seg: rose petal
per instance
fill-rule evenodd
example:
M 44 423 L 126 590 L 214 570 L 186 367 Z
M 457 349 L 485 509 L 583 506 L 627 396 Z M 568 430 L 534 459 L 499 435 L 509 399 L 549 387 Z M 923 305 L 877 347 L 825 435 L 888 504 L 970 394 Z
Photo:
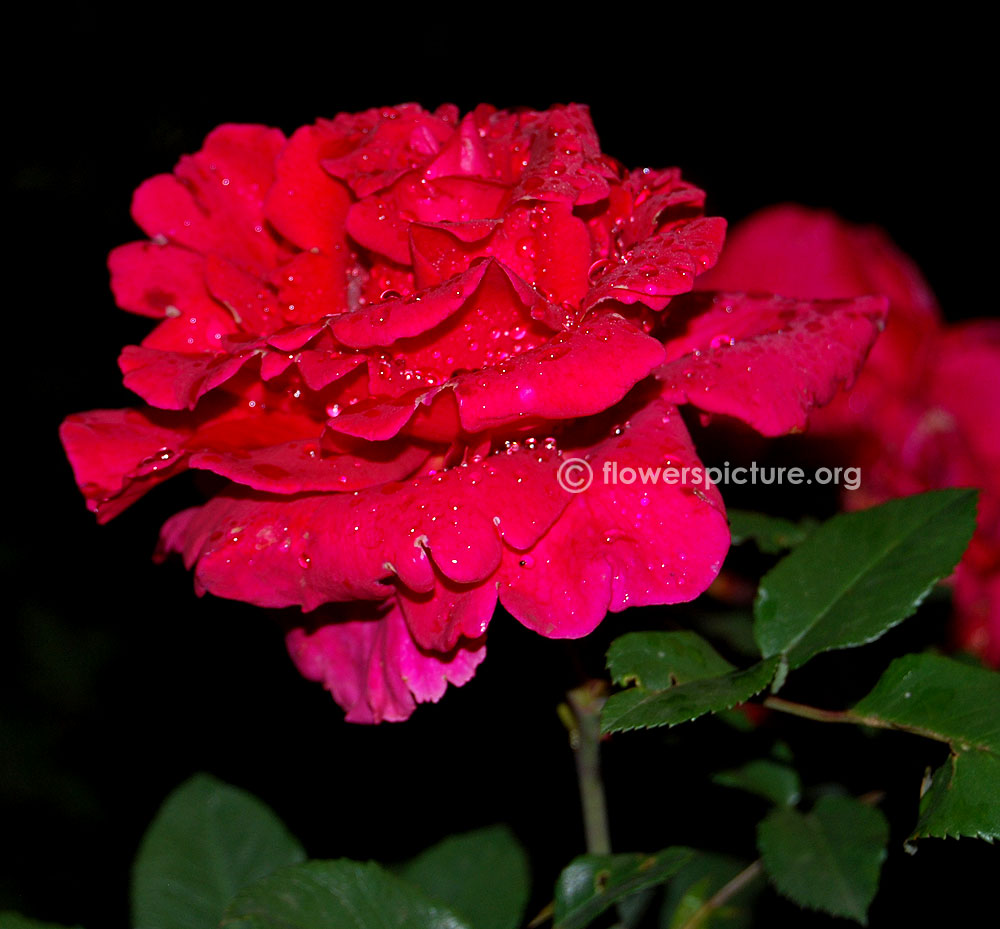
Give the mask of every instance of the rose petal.
M 668 360 L 655 374 L 664 386 L 664 396 L 675 403 L 689 402 L 707 412 L 724 414 L 743 420 L 765 436 L 803 430 L 810 408 L 827 403 L 837 391 L 849 387 L 883 324 L 886 304 L 884 297 L 837 301 L 797 301 L 778 297 L 731 294 L 696 294 L 673 306 L 665 335 Z
M 212 296 L 228 308 L 236 321 L 247 333 L 266 334 L 273 332 L 282 326 L 284 322 L 274 290 L 261 279 L 241 270 L 231 263 L 210 255 L 205 264 L 206 283 Z
M 500 365 L 457 377 L 455 381 L 462 425 L 467 432 L 475 432 L 524 419 L 537 418 L 557 420 L 574 418 L 600 412 L 620 400 L 630 388 L 660 363 L 664 355 L 660 343 L 639 330 L 618 314 L 604 314 L 590 319 L 576 330 L 556 335 L 547 344 L 521 354 Z
M 152 406 L 169 410 L 194 409 L 199 399 L 211 390 L 221 385 L 237 374 L 248 360 L 261 352 L 261 344 L 256 342 L 233 352 L 187 354 L 135 346 L 126 346 L 118 361 L 124 377 L 124 385 Z
M 500 602 L 525 626 L 549 637 L 574 638 L 589 634 L 609 610 L 616 613 L 630 606 L 684 602 L 698 596 L 717 575 L 730 541 L 723 503 L 716 487 L 685 476 L 682 469 L 702 467 L 677 409 L 660 398 L 647 399 L 648 390 L 622 404 L 615 414 L 627 418 L 603 440 L 571 453 L 587 460 L 594 476 L 588 488 L 575 495 L 560 519 L 530 550 L 519 554 L 507 552 L 498 576 Z M 661 469 L 676 467 L 678 483 L 670 484 L 659 478 L 646 485 L 638 478 L 627 484 L 625 468 Z M 617 465 L 618 483 L 612 483 L 611 465 Z
M 349 114 L 332 121 L 331 126 L 343 134 L 341 154 L 323 159 L 322 165 L 330 174 L 345 181 L 358 197 L 365 197 L 390 185 L 403 173 L 431 161 L 454 131 L 454 127 L 445 119 L 425 111 L 414 103 L 353 115 Z
M 305 349 L 296 356 L 296 364 L 310 390 L 319 391 L 328 385 L 344 378 L 367 360 L 366 355 L 356 354 L 349 354 L 336 350 Z
M 347 215 L 346 228 L 351 237 L 360 244 L 402 265 L 410 261 L 409 230 L 410 222 L 461 222 L 492 217 L 498 213 L 508 197 L 508 190 L 497 183 L 472 178 L 448 177 L 429 179 L 424 172 L 410 172 L 399 178 L 389 189 L 378 192 L 352 205 Z
M 412 635 L 419 646 L 439 652 L 449 652 L 461 638 L 476 639 L 484 635 L 497 604 L 497 588 L 495 583 L 488 582 L 462 586 L 444 578 L 438 578 L 433 590 L 423 593 L 413 592 L 404 587 L 399 589 L 398 600 Z
M 117 305 L 131 312 L 159 319 L 180 315 L 198 315 L 207 308 L 218 309 L 205 286 L 205 259 L 198 254 L 175 246 L 147 242 L 132 242 L 114 249 L 109 255 L 108 264 L 111 275 L 111 285 Z
M 716 267 L 699 283 L 702 289 L 774 293 L 797 298 L 843 299 L 869 295 L 885 295 L 893 306 L 914 318 L 938 319 L 937 301 L 915 264 L 894 246 L 881 229 L 849 226 L 832 213 L 788 204 L 762 210 L 740 223 L 731 233 Z
M 625 185 L 633 197 L 630 213 L 620 233 L 622 246 L 627 249 L 654 235 L 664 224 L 675 224 L 679 220 L 687 221 L 702 215 L 705 199 L 705 192 L 684 181 L 678 169 L 673 168 L 660 171 L 648 170 L 630 173 Z
M 284 264 L 271 275 L 270 280 L 278 290 L 282 318 L 286 324 L 298 325 L 314 322 L 325 317 L 345 312 L 348 308 L 346 295 L 345 258 L 342 252 L 337 252 L 332 256 L 303 252 Z
M 227 452 L 213 449 L 194 452 L 189 459 L 189 467 L 211 471 L 234 482 L 262 491 L 283 494 L 318 491 L 350 492 L 386 482 L 404 479 L 414 473 L 430 455 L 426 448 L 400 442 L 359 446 L 354 454 L 326 453 L 318 439 L 305 438 L 293 440 L 259 449 Z
M 415 285 L 420 289 L 431 288 L 467 271 L 475 259 L 486 255 L 486 242 L 501 221 L 487 218 L 465 222 L 411 223 L 408 228 L 410 255 L 414 270 Z
M 303 250 L 318 249 L 329 257 L 343 251 L 345 245 L 344 222 L 352 199 L 345 185 L 332 177 L 319 165 L 325 154 L 333 154 L 342 138 L 329 121 L 319 121 L 315 126 L 303 126 L 293 134 L 275 162 L 275 181 L 268 191 L 265 203 L 266 217 L 281 234 Z
M 440 152 L 425 170 L 425 175 L 430 178 L 459 175 L 486 178 L 491 177 L 493 172 L 487 149 L 480 137 L 474 116 L 470 113 L 463 118 L 458 128 L 445 143 Z
M 187 313 L 162 320 L 142 341 L 143 348 L 172 352 L 196 353 L 201 352 L 218 352 L 225 339 L 240 332 L 230 312 L 213 301 L 204 305 L 195 315 Z
M 527 161 L 513 195 L 513 200 L 528 199 L 563 202 L 571 204 L 590 204 L 608 196 L 607 170 L 602 161 L 598 139 L 586 107 L 576 104 L 565 107 L 557 107 L 544 113 L 534 114 L 538 118 L 531 137 Z
M 413 641 L 399 607 L 392 603 L 377 607 L 355 607 L 323 625 L 291 629 L 287 637 L 289 653 L 301 673 L 309 679 L 322 682 L 347 713 L 346 721 L 362 723 L 405 720 L 411 715 L 417 702 L 438 702 L 449 683 L 460 686 L 470 680 L 485 655 L 484 640 L 464 641 L 448 654 L 423 652 Z
M 263 198 L 272 180 L 274 160 L 285 141 L 281 131 L 259 126 L 230 124 L 221 126 L 208 135 L 200 152 L 181 159 L 173 175 L 159 175 L 143 183 L 135 193 L 132 210 L 135 220 L 152 239 L 162 238 L 193 249 L 205 255 L 212 254 L 256 272 L 273 265 L 278 249 L 264 226 Z
M 1000 665 L 1000 571 L 978 572 L 964 561 L 956 569 L 955 598 L 955 626 L 952 637 L 960 647 L 972 651 L 993 667 Z
M 171 417 L 151 411 L 144 413 L 138 410 L 121 410 L 97 410 L 70 416 L 60 425 L 60 438 L 73 469 L 76 481 L 86 499 L 88 509 L 96 514 L 100 523 L 106 523 L 159 483 L 181 470 L 183 444 L 191 431 Z
M 584 300 L 583 308 L 590 308 L 605 300 L 614 300 L 626 304 L 640 302 L 655 310 L 664 309 L 671 297 L 691 290 L 696 277 L 714 264 L 722 247 L 726 225 L 723 219 L 716 216 L 696 219 L 642 241 L 622 257 L 622 262 L 606 270 Z
M 423 291 L 417 297 L 389 299 L 374 306 L 360 308 L 336 320 L 332 327 L 333 334 L 343 345 L 359 349 L 390 345 L 399 339 L 410 338 L 432 329 L 460 309 L 473 296 L 493 262 L 481 262 L 457 278 L 435 288 Z
M 329 601 L 384 598 L 393 592 L 392 575 L 412 590 L 429 592 L 435 584 L 434 566 L 447 578 L 460 584 L 480 583 L 499 566 L 503 544 L 526 547 L 546 531 L 567 503 L 567 496 L 554 478 L 559 459 L 550 451 L 519 450 L 427 475 L 350 494 L 327 494 L 277 498 L 250 491 L 225 490 L 179 523 L 167 522 L 162 539 L 164 550 L 182 551 L 189 567 L 195 564 L 198 587 L 219 596 L 275 607 L 298 605 L 309 611 Z

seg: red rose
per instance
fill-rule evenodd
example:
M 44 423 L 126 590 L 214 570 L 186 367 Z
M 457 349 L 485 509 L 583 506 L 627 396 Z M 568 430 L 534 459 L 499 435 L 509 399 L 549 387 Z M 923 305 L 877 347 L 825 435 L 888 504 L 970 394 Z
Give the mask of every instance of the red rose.
M 890 298 L 889 322 L 851 392 L 841 396 L 813 418 L 810 434 L 836 438 L 865 476 L 860 490 L 845 492 L 845 504 L 856 509 L 895 497 L 951 486 L 981 487 L 978 530 L 955 576 L 956 636 L 958 643 L 977 652 L 995 666 L 1000 662 L 1000 322 L 982 320 L 950 326 L 943 322 L 934 295 L 913 263 L 880 230 L 850 226 L 832 214 L 789 205 L 769 208 L 747 219 L 733 231 L 717 267 L 706 277 L 706 286 L 772 290 L 783 294 L 829 298 L 879 292 Z
M 879 299 L 824 303 L 706 294 L 676 300 L 718 256 L 724 221 L 703 216 L 704 195 L 673 170 L 628 172 L 601 152 L 585 107 L 567 105 L 544 112 L 500 112 L 483 105 L 460 120 L 452 106 L 431 113 L 410 105 L 324 119 L 285 138 L 277 130 L 228 124 L 210 133 L 203 150 L 137 189 L 132 215 L 152 240 L 124 246 L 111 254 L 112 287 L 120 307 L 161 320 L 146 340 L 120 356 L 126 384 L 150 405 L 141 410 L 97 411 L 68 418 L 61 435 L 87 502 L 104 522 L 164 479 L 188 467 L 211 471 L 224 480 L 209 502 L 177 514 L 164 526 L 160 553 L 182 552 L 199 589 L 260 605 L 316 611 L 287 640 L 302 673 L 326 684 L 354 721 L 397 720 L 472 676 L 498 599 L 519 621 L 549 637 L 582 637 L 611 609 L 691 600 L 716 576 L 730 540 L 722 502 L 714 486 L 603 484 L 602 465 L 695 467 L 699 462 L 674 403 L 739 416 L 769 436 L 805 425 L 805 411 L 851 379 L 882 321 Z M 597 478 L 584 494 L 562 489 L 556 472 L 570 458 L 586 459 Z

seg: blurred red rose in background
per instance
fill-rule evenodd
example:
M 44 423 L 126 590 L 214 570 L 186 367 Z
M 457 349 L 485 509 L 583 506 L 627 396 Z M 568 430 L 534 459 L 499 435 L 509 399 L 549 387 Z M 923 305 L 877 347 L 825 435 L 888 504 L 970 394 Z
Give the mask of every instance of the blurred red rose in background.
M 717 267 L 704 279 L 704 286 L 772 291 L 786 296 L 836 298 L 879 293 L 889 298 L 889 320 L 852 390 L 812 417 L 810 435 L 837 440 L 850 462 L 864 468 L 861 489 L 844 493 L 845 506 L 860 509 L 891 498 L 943 487 L 970 486 L 981 488 L 977 532 L 955 575 L 955 636 L 957 644 L 977 653 L 994 666 L 1000 665 L 1000 322 L 989 319 L 945 325 L 933 294 L 913 262 L 896 248 L 881 230 L 850 225 L 832 214 L 788 204 L 764 209 L 733 229 Z
M 110 257 L 113 292 L 121 308 L 159 320 L 149 337 L 120 356 L 125 382 L 148 406 L 72 415 L 61 428 L 63 442 L 88 505 L 105 522 L 164 479 L 190 468 L 216 474 L 219 484 L 208 502 L 176 514 L 163 528 L 160 553 L 182 552 L 201 591 L 269 607 L 301 607 L 307 614 L 287 636 L 291 655 L 305 676 L 325 683 L 353 721 L 398 720 L 471 677 L 484 652 L 485 631 L 498 601 L 520 622 L 548 637 L 581 637 L 611 610 L 691 600 L 715 578 L 730 541 L 722 500 L 715 486 L 594 484 L 583 493 L 556 480 L 562 463 L 582 458 L 598 476 L 606 460 L 625 466 L 695 466 L 699 463 L 676 403 L 737 416 L 768 436 L 804 427 L 807 410 L 850 382 L 882 323 L 881 298 L 821 302 L 691 292 L 695 276 L 715 264 L 725 222 L 703 216 L 704 195 L 674 169 L 629 171 L 602 153 L 584 106 L 504 113 L 483 105 L 462 118 L 450 105 L 433 112 L 406 105 L 323 119 L 292 134 L 254 125 L 225 125 L 210 133 L 201 151 L 136 190 L 132 215 L 150 239 L 117 248 Z

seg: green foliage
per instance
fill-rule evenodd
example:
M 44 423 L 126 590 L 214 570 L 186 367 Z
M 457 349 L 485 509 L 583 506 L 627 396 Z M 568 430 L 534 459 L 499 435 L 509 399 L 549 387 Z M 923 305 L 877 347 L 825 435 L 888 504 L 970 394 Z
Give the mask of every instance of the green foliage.
M 795 806 L 801 797 L 801 783 L 797 772 L 792 768 L 784 764 L 766 759 L 757 759 L 737 768 L 717 773 L 713 778 L 714 782 L 723 786 L 740 789 L 761 796 L 779 806 Z
M 652 855 L 626 854 L 601 856 L 585 855 L 577 858 L 560 874 L 555 891 L 555 929 L 582 929 L 610 907 L 643 890 L 663 883 L 668 880 L 690 861 L 694 853 L 689 848 L 673 847 Z
M 749 612 L 735 611 L 737 612 L 708 612 L 694 617 L 697 631 L 711 640 L 721 642 L 732 652 L 756 660 L 761 656 L 753 634 L 753 621 Z
M 816 525 L 811 520 L 800 523 L 756 512 L 735 509 L 731 509 L 727 511 L 732 537 L 732 544 L 738 545 L 750 540 L 754 541 L 760 551 L 767 554 L 774 554 L 793 548 L 805 540 Z
M 734 670 L 734 666 L 719 655 L 709 643 L 695 633 L 687 631 L 631 632 L 616 639 L 608 650 L 607 663 L 613 682 L 623 685 L 634 684 L 648 690 L 661 690 L 690 681 L 719 676 Z
M 418 888 L 373 863 L 363 863 L 346 860 L 312 861 L 282 869 L 241 891 L 226 910 L 220 926 L 226 929 L 471 929 L 471 925 L 427 896 Z
M 211 929 L 217 926 L 224 909 L 238 890 L 282 866 L 303 860 L 304 852 L 273 812 L 250 794 L 201 773 L 180 786 L 167 799 L 143 839 L 133 870 L 132 895 L 133 924 L 138 929 Z
M 682 929 L 712 897 L 748 866 L 748 862 L 727 856 L 699 851 L 670 881 L 666 888 L 660 915 L 660 929 Z M 761 881 L 750 882 L 721 906 L 706 913 L 696 924 L 696 929 L 750 929 L 752 922 L 751 906 L 761 890 Z
M 872 691 L 850 711 L 856 716 L 873 724 L 897 727 L 948 743 L 953 754 L 933 775 L 931 783 L 921 799 L 919 820 L 913 837 L 973 836 L 991 840 L 1000 836 L 1000 674 L 959 661 L 930 654 L 907 655 L 894 660 Z
M 912 838 L 970 836 L 992 841 L 1000 835 L 1000 759 L 996 754 L 958 750 L 932 776 L 931 782 L 921 799 L 919 819 Z
M 607 656 L 611 679 L 626 688 L 606 699 L 601 715 L 602 733 L 673 725 L 729 709 L 784 681 L 785 675 L 822 651 L 870 642 L 914 611 L 935 581 L 949 573 L 969 538 L 975 518 L 975 494 L 969 491 L 941 491 L 834 518 L 818 528 L 740 511 L 730 513 L 735 539 L 753 538 L 764 553 L 795 549 L 762 579 L 753 618 L 737 613 L 703 615 L 698 626 L 733 655 L 749 655 L 750 667 L 738 668 L 693 630 L 626 633 L 611 644 Z M 201 774 L 170 794 L 143 839 L 133 870 L 132 922 L 136 929 L 514 929 L 524 924 L 531 883 L 527 856 L 510 830 L 499 825 L 449 837 L 391 872 L 377 863 L 347 860 L 304 861 L 304 851 L 270 809 L 251 795 Z M 662 897 L 659 929 L 750 929 L 753 903 L 765 873 L 777 891 L 799 905 L 865 923 L 886 853 L 889 827 L 880 811 L 853 798 L 824 794 L 808 813 L 797 810 L 803 789 L 786 744 L 778 742 L 770 753 L 713 775 L 714 783 L 758 795 L 774 805 L 756 830 L 761 859 L 753 863 L 679 846 L 651 854 L 583 855 L 573 860 L 559 876 L 552 905 L 553 929 L 584 929 L 614 908 L 617 927 L 631 929 L 648 917 L 651 904 Z M 823 710 L 773 698 L 769 705 L 806 718 L 895 729 L 948 744 L 949 759 L 925 781 L 914 837 L 976 836 L 991 841 L 1000 836 L 1000 676 L 975 665 L 925 653 L 894 660 L 872 691 L 848 711 Z M 598 777 L 596 733 L 576 725 L 573 739 L 589 739 L 590 761 L 581 764 L 581 786 Z M 0 929 L 61 929 L 12 913 L 1 913 Z M 746 745 L 761 744 L 759 735 L 740 736 Z
M 615 732 L 662 726 L 671 726 L 732 707 L 747 700 L 767 687 L 773 679 L 779 663 L 777 657 L 758 663 L 747 669 L 738 670 L 716 677 L 698 679 L 661 690 L 648 690 L 636 687 L 611 695 L 602 712 L 601 728 L 603 732 Z
M 57 924 L 31 919 L 18 913 L 10 911 L 0 912 L 0 929 L 68 929 L 68 927 L 61 926 Z
M 943 490 L 892 501 L 869 510 L 837 515 L 814 531 L 762 579 L 755 604 L 755 635 L 764 657 L 783 656 L 792 670 L 822 651 L 869 643 L 912 614 L 936 582 L 951 572 L 972 536 L 976 515 L 976 491 L 967 490 Z
M 401 876 L 420 888 L 430 896 L 444 903 L 476 929 L 516 929 L 521 923 L 530 888 L 530 876 L 527 857 L 514 835 L 505 826 L 499 825 L 451 837 L 430 848 L 401 868 Z
M 806 814 L 787 808 L 776 808 L 758 825 L 758 845 L 767 874 L 778 891 L 803 907 L 820 910 L 866 924 L 868 907 L 875 895 L 888 839 L 888 825 L 880 811 L 851 798 L 827 794 L 821 798 L 811 812 Z

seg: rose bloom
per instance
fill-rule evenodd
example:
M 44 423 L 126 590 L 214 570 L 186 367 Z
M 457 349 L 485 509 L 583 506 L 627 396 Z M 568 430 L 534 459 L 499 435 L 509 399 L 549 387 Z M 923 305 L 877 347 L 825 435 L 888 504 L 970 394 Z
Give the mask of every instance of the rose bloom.
M 905 495 L 952 486 L 981 487 L 977 532 L 954 577 L 956 643 L 977 653 L 996 667 L 1000 660 L 1000 320 L 981 320 L 946 326 L 934 295 L 914 264 L 879 229 L 851 226 L 832 214 L 786 204 L 763 210 L 734 228 L 717 267 L 706 277 L 704 286 L 772 291 L 791 296 L 834 298 L 881 292 L 890 300 L 888 322 L 853 388 L 814 416 L 809 435 L 833 441 L 851 463 L 862 466 L 862 489 L 843 494 L 846 506 L 856 509 Z
M 163 528 L 158 554 L 182 553 L 198 590 L 267 607 L 299 607 L 305 612 L 286 639 L 301 673 L 325 684 L 353 722 L 398 720 L 474 675 L 497 600 L 522 624 L 548 637 L 583 637 L 611 610 L 692 600 L 715 578 L 730 541 L 723 503 L 715 486 L 603 484 L 602 465 L 695 467 L 700 464 L 676 404 L 739 417 L 767 436 L 803 428 L 809 407 L 826 402 L 854 376 L 883 321 L 882 298 L 809 301 L 690 292 L 696 276 L 716 263 L 725 222 L 703 216 L 704 194 L 673 169 L 628 171 L 603 153 L 584 106 L 509 112 L 482 105 L 462 118 L 451 105 L 432 112 L 407 105 L 323 119 L 286 136 L 261 125 L 223 125 L 209 135 L 201 151 L 138 187 L 131 212 L 149 239 L 120 247 L 110 255 L 111 284 L 118 306 L 158 321 L 141 345 L 126 347 L 120 359 L 125 384 L 147 403 L 139 409 L 95 411 L 68 417 L 60 433 L 81 489 L 100 522 L 110 519 L 160 482 L 188 468 L 211 472 L 218 482 L 209 500 L 175 515 Z M 588 461 L 597 479 L 581 494 L 564 489 L 556 476 L 572 457 Z

